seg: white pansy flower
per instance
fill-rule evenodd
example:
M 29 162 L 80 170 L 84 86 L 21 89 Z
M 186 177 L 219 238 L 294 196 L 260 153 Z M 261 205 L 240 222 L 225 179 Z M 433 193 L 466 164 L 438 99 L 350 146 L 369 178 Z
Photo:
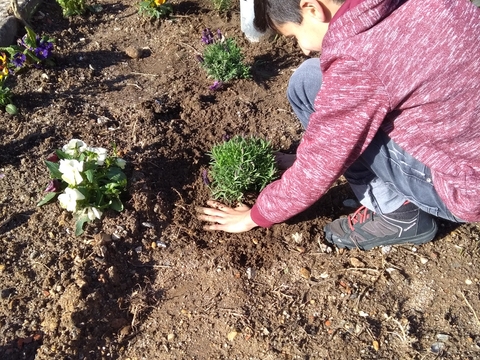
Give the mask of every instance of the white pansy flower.
M 102 213 L 98 208 L 94 207 L 87 207 L 85 210 L 85 212 L 90 221 L 92 221 L 97 218 L 97 219 L 101 219 Z
M 68 188 L 66 188 L 64 193 L 59 195 L 58 198 L 61 207 L 71 212 L 75 212 L 77 208 L 77 201 L 86 199 L 85 198 L 85 197 L 81 192 L 76 189 Z
M 119 168 L 124 169 L 126 165 L 126 161 L 125 160 L 121 158 L 117 158 L 116 160 L 116 164 Z
M 81 140 L 77 139 L 72 139 L 64 146 L 63 146 L 62 150 L 66 153 L 72 156 L 76 156 L 81 153 L 85 151 L 87 149 L 87 145 Z
M 101 166 L 104 165 L 105 160 L 107 157 L 108 153 L 107 149 L 99 147 L 88 147 L 87 150 L 97 154 L 96 160 L 97 164 L 97 165 Z
M 81 173 L 83 170 L 83 161 L 62 159 L 59 163 L 59 170 L 62 174 L 62 179 L 70 185 L 75 186 L 81 183 L 83 180 Z

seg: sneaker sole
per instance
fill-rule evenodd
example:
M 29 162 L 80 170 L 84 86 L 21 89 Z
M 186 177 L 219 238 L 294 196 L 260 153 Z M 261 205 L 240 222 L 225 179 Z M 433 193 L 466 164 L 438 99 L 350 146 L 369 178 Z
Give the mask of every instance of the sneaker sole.
M 429 242 L 434 239 L 438 229 L 436 222 L 433 218 L 432 221 L 433 226 L 431 230 L 422 234 L 413 237 L 403 238 L 395 238 L 383 241 L 379 239 L 373 241 L 367 242 L 362 243 L 361 246 L 358 246 L 349 239 L 343 239 L 341 240 L 337 238 L 327 229 L 327 226 L 324 227 L 325 239 L 330 243 L 334 245 L 339 248 L 354 249 L 358 249 L 366 251 L 381 246 L 403 245 L 407 244 L 420 245 Z

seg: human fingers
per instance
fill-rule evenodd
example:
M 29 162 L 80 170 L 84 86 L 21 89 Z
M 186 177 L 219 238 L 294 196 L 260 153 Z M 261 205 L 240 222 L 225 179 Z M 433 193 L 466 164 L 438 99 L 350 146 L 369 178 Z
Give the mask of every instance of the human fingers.
M 208 200 L 207 203 L 207 205 L 211 206 L 213 208 L 223 211 L 230 209 L 232 209 L 231 208 L 220 202 L 213 200 Z

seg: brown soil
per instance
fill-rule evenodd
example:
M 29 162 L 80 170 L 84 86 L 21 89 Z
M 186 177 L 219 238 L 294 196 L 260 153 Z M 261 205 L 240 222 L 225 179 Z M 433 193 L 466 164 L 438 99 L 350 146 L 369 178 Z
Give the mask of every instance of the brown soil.
M 10 81 L 20 116 L 1 115 L 0 174 L 0 235 L 2 250 L 0 256 L 0 359 L 447 359 L 480 359 L 479 225 L 468 224 L 457 227 L 442 221 L 436 241 L 420 247 L 405 246 L 367 251 L 338 251 L 325 245 L 321 227 L 329 221 L 352 210 L 342 204 L 353 195 L 341 180 L 314 207 L 283 224 L 242 234 L 208 233 L 195 216 L 195 207 L 205 205 L 210 193 L 202 180 L 202 171 L 208 168 L 208 151 L 226 135 L 245 134 L 267 137 L 277 149 L 293 152 L 302 132 L 284 95 L 291 71 L 304 60 L 293 41 L 281 38 L 260 43 L 248 43 L 240 32 L 238 4 L 228 13 L 219 15 L 208 0 L 174 2 L 175 20 L 154 22 L 138 16 L 135 0 L 104 1 L 102 13 L 68 19 L 62 18 L 60 8 L 51 0 L 46 0 L 32 22 L 36 32 L 56 38 L 56 67 L 30 70 Z M 83 237 L 74 237 L 72 217 L 55 203 L 37 209 L 49 177 L 43 159 L 72 138 L 80 138 L 90 145 L 109 148 L 114 141 L 127 161 L 129 184 L 124 213 L 106 213 L 103 220 L 87 225 Z M 202 52 L 201 31 L 207 27 L 236 38 L 252 68 L 253 80 L 235 81 L 218 93 L 207 90 L 211 82 L 195 58 L 196 52 Z M 124 51 L 129 47 L 142 49 L 142 58 L 130 59 Z

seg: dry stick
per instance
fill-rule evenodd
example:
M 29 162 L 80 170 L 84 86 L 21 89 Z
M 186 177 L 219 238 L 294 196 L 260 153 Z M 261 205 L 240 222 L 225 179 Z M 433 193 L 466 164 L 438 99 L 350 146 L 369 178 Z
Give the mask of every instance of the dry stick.
M 143 90 L 143 88 L 137 84 L 133 83 L 126 83 L 126 85 L 133 86 L 137 87 L 138 89 Z
M 133 125 L 132 132 L 132 137 L 133 143 L 136 143 L 136 128 L 137 120 L 139 119 L 135 119 L 135 121 Z
M 197 50 L 192 46 L 188 44 L 181 42 L 179 42 L 179 44 L 190 48 L 194 50 L 194 52 L 198 55 L 202 55 L 202 53 Z
M 463 292 L 461 292 L 462 295 L 466 303 L 470 309 L 473 313 L 475 318 L 477 321 L 478 325 L 480 325 L 480 321 L 474 309 L 468 301 L 465 296 Z
M 40 262 L 36 261 L 32 261 L 32 264 L 37 264 L 41 265 L 51 272 L 53 273 L 54 271 L 46 265 Z
M 156 74 L 143 73 L 137 72 L 131 72 L 131 74 L 135 75 L 150 76 L 157 77 L 160 75 Z
M 345 269 L 345 271 L 349 271 L 353 270 L 353 271 L 357 270 L 358 271 L 370 271 L 378 273 L 379 271 L 379 270 L 372 268 L 357 268 L 353 267 L 355 268 L 349 268 Z

